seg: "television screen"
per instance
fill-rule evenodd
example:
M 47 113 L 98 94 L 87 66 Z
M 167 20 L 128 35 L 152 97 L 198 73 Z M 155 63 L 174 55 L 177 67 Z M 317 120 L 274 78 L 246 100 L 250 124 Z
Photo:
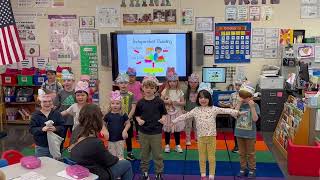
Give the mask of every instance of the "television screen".
M 133 34 L 111 33 L 112 53 L 112 68 L 113 78 L 114 80 L 119 73 L 124 73 L 130 67 L 135 68 L 137 73 L 137 78 L 140 79 L 148 74 L 152 74 L 163 80 L 166 75 L 166 71 L 168 67 L 174 67 L 176 72 L 181 80 L 187 80 L 187 77 L 192 73 L 192 35 L 190 31 L 189 33 L 179 33 L 147 34 Z
M 203 67 L 202 70 L 202 80 L 203 82 L 212 83 L 225 83 L 226 81 L 226 68 L 224 67 Z

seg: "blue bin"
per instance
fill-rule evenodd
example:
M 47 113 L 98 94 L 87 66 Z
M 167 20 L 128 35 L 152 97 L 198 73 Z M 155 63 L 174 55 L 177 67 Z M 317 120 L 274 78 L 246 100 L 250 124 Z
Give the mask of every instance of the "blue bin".
M 44 82 L 48 79 L 47 78 L 45 75 L 34 75 L 33 77 L 34 85 L 39 86 L 41 86 L 43 83 Z
M 213 91 L 212 99 L 213 101 L 213 105 L 215 106 L 219 106 L 219 101 L 228 101 L 232 93 L 236 92 L 234 91 Z

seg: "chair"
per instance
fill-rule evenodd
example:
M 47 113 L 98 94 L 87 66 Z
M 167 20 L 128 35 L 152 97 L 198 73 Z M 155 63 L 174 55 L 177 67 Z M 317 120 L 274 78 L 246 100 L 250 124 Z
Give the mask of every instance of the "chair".
M 65 157 L 64 156 L 63 161 L 64 163 L 70 165 L 74 165 L 77 163 L 69 158 Z
M 16 164 L 16 163 L 20 163 L 20 159 L 23 157 L 23 153 L 22 155 L 19 151 L 13 150 L 9 150 L 4 152 L 3 153 L 1 157 L 3 159 L 7 160 L 9 165 Z
M 7 166 L 8 166 L 8 161 L 5 159 L 0 159 L 0 168 Z

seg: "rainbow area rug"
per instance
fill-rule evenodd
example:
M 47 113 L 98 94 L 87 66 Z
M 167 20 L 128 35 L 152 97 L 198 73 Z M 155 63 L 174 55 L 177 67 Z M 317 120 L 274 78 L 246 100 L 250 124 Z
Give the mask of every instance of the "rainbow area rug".
M 182 132 L 181 145 L 184 151 L 183 153 L 174 152 L 174 144 L 175 144 L 173 136 L 171 140 L 171 153 L 163 153 L 164 161 L 164 178 L 171 180 L 195 180 L 200 179 L 200 175 L 198 157 L 198 152 L 196 142 L 192 140 L 192 146 L 185 146 L 185 136 Z M 239 171 L 239 155 L 236 153 L 232 153 L 231 150 L 234 147 L 233 136 L 232 132 L 219 132 L 217 138 L 216 165 L 216 180 L 230 180 L 237 179 L 236 175 Z M 284 180 L 285 178 L 272 154 L 265 143 L 260 133 L 257 133 L 256 152 L 257 171 L 256 172 L 256 180 Z M 131 161 L 135 175 L 134 179 L 140 179 L 141 172 L 139 167 L 140 165 L 140 160 Z M 140 155 L 140 145 L 134 138 L 133 145 L 133 152 L 139 160 Z M 23 155 L 32 155 L 35 149 L 31 146 L 22 150 Z M 150 173 L 152 178 L 154 170 L 153 164 L 151 161 Z M 69 152 L 64 152 L 64 156 L 69 156 Z M 164 137 L 163 139 L 163 148 L 164 146 Z M 207 171 L 208 169 L 208 163 L 207 165 Z

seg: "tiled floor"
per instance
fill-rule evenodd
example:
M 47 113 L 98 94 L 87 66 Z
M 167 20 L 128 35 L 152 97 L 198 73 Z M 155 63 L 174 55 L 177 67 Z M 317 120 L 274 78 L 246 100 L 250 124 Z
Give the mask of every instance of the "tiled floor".
M 5 131 L 6 131 L 8 135 L 4 138 L 0 140 L 1 146 L 0 150 L 2 154 L 2 152 L 9 149 L 15 149 L 21 151 L 24 147 L 29 146 L 33 143 L 33 141 L 32 137 L 29 133 L 28 130 L 28 126 L 16 126 L 18 125 L 10 126 L 12 125 L 5 127 Z M 285 159 L 281 156 L 275 148 L 272 143 L 272 133 L 263 133 L 263 136 L 265 141 L 277 162 L 283 173 L 286 177 L 286 179 L 293 180 L 319 180 L 320 178 L 318 177 L 296 177 L 288 176 L 287 169 L 287 163 Z

